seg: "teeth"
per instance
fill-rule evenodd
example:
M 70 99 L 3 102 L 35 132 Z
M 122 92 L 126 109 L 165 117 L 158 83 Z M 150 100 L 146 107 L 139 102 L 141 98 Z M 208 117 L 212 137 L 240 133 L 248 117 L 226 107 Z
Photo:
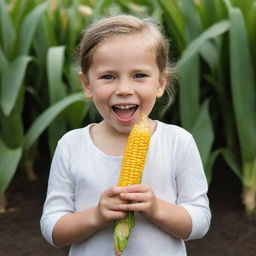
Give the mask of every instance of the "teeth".
M 115 108 L 118 108 L 123 110 L 124 109 L 129 109 L 134 108 L 137 106 L 135 105 L 115 105 Z

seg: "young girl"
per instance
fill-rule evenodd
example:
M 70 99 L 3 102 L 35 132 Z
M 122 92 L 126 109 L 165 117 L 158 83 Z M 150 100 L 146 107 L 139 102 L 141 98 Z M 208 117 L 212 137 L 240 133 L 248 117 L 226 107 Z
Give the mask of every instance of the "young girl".
M 88 125 L 87 127 L 70 131 L 60 139 L 51 166 L 47 196 L 41 221 L 41 227 L 44 237 L 55 246 L 72 245 L 69 255 L 76 256 L 114 256 L 113 229 L 113 221 L 124 217 L 127 211 L 135 211 L 136 223 L 123 256 L 168 256 L 185 256 L 186 252 L 184 240 L 196 239 L 204 236 L 209 228 L 211 216 L 207 196 L 207 183 L 197 147 L 191 134 L 179 127 L 147 118 L 152 135 L 142 180 L 142 184 L 125 187 L 116 186 L 118 179 L 123 155 L 129 133 L 135 124 L 139 121 L 141 113 L 150 114 L 157 98 L 162 96 L 166 88 L 169 74 L 168 51 L 168 43 L 157 27 L 150 21 L 127 15 L 121 15 L 105 19 L 91 26 L 83 36 L 80 49 L 80 59 L 81 67 L 80 78 L 85 95 L 94 101 L 96 107 L 103 119 L 100 123 Z M 130 200 L 130 204 L 123 203 Z

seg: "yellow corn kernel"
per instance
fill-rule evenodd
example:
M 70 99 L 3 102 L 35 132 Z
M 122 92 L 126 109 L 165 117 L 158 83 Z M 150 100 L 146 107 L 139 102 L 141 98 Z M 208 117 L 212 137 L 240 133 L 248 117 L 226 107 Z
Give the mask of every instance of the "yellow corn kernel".
M 129 135 L 127 144 L 123 159 L 122 164 L 120 175 L 118 183 L 118 186 L 126 186 L 135 184 L 139 184 L 141 181 L 143 170 L 145 164 L 147 152 L 149 147 L 150 139 L 150 133 L 147 118 L 144 114 L 142 114 L 140 123 L 136 124 Z M 129 211 L 125 217 L 126 218 L 116 220 L 114 228 L 114 239 L 115 255 L 120 256 L 127 246 L 131 231 L 135 224 L 135 219 L 134 212 Z
M 143 113 L 141 116 L 141 121 L 135 125 L 130 134 L 128 140 L 127 144 L 122 163 L 121 171 L 119 177 L 118 186 L 126 186 L 134 184 L 139 184 L 141 181 L 143 170 L 145 163 L 150 140 L 150 133 L 146 117 Z

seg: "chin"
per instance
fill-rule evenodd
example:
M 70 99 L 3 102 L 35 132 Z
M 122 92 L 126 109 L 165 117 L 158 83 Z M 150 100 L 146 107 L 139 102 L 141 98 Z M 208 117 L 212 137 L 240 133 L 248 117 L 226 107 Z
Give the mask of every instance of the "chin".
M 128 136 L 134 126 L 134 124 L 130 124 L 132 123 L 129 124 L 114 126 L 114 129 L 119 133 L 124 134 L 128 134 Z

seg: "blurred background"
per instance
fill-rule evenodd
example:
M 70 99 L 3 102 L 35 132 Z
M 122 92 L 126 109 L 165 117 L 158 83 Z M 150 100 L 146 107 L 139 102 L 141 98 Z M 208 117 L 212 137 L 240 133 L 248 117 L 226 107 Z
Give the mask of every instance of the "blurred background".
M 67 255 L 67 249 L 53 249 L 40 236 L 39 221 L 46 190 L 50 162 L 58 140 L 65 132 L 100 120 L 92 103 L 84 98 L 77 75 L 79 70 L 75 57 L 82 31 L 89 25 L 103 17 L 123 13 L 131 14 L 143 17 L 153 17 L 162 27 L 171 44 L 170 58 L 172 62 L 176 63 L 178 79 L 177 84 L 178 90 L 173 105 L 164 111 L 164 99 L 158 102 L 150 117 L 169 123 L 180 125 L 192 133 L 198 145 L 209 184 L 209 197 L 213 212 L 212 227 L 204 239 L 187 243 L 189 255 L 248 255 L 255 255 L 256 170 L 256 0 L 137 0 L 132 1 L 118 0 L 0 0 L 0 213 L 0 255 Z

